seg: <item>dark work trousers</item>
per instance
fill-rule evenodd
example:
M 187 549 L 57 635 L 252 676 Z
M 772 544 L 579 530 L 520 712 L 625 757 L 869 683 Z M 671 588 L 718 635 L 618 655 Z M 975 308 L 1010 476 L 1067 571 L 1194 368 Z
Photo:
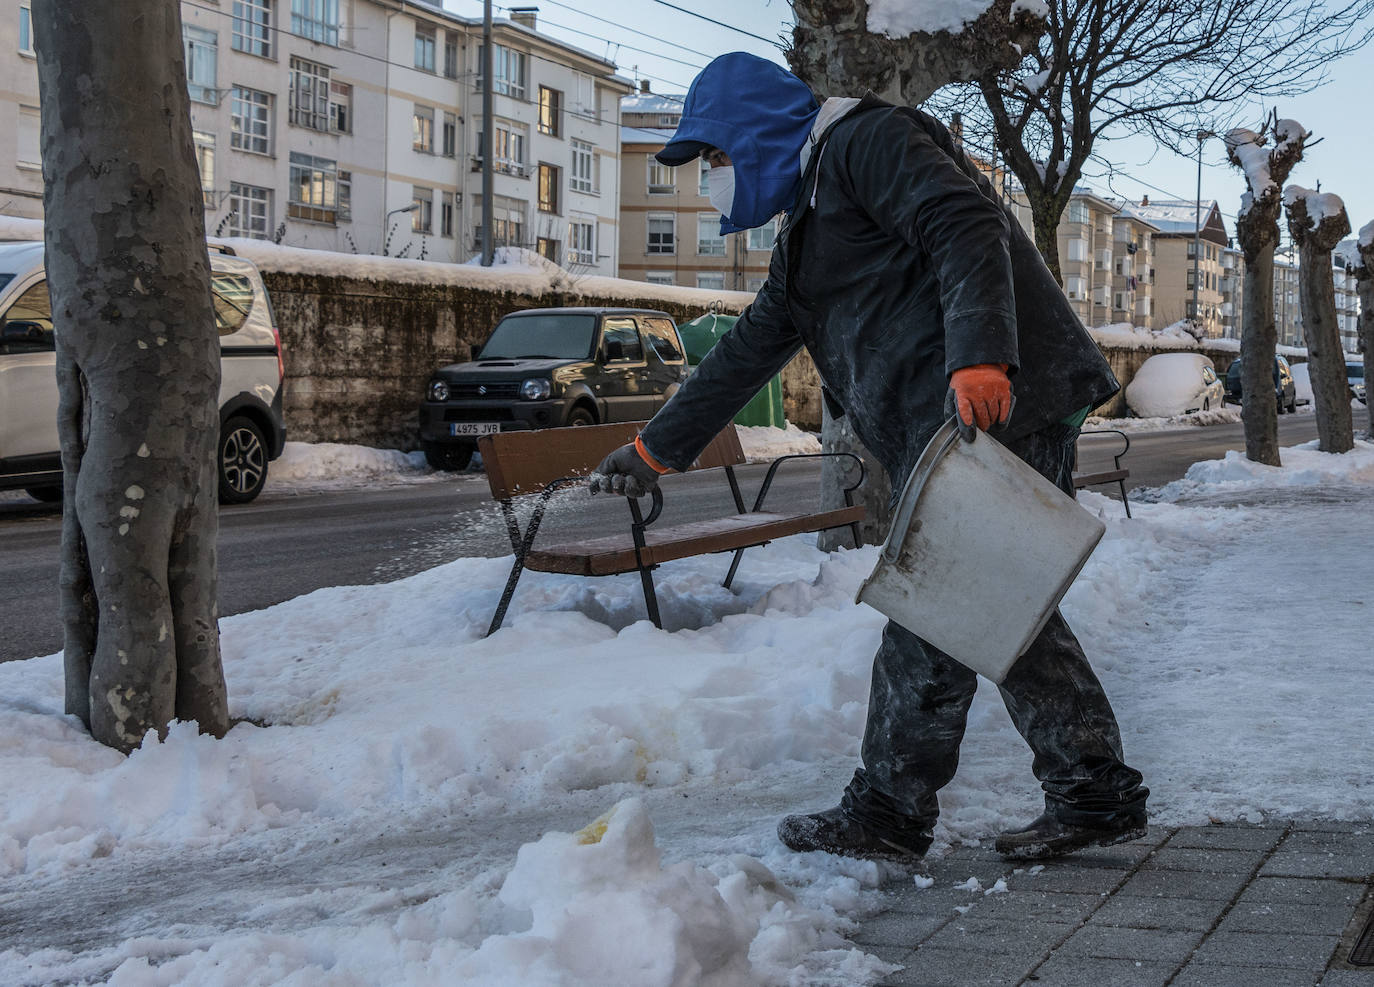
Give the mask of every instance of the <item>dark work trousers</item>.
M 930 830 L 938 814 L 937 792 L 954 777 L 969 709 L 976 690 L 976 673 L 893 622 L 888 623 L 875 659 L 867 723 L 861 752 L 863 764 L 848 787 L 842 804 L 849 814 L 872 828 L 901 831 Z M 1120 734 L 1110 703 L 1071 630 L 1057 610 L 999 687 L 1013 722 L 1034 753 L 1033 770 L 1045 793 L 1047 811 L 1067 823 L 1087 825 L 1107 822 L 1122 812 L 1144 820 L 1147 792 L 1140 773 L 1124 764 Z M 1070 495 L 1077 428 L 1057 424 L 1010 443 L 1011 450 Z

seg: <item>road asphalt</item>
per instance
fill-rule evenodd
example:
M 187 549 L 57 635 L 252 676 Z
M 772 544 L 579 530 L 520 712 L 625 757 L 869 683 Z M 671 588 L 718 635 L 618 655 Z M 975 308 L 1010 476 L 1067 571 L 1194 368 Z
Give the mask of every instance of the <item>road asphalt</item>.
M 1145 839 L 1116 847 L 1091 850 L 1038 865 L 1003 861 L 990 848 L 961 846 L 919 868 L 919 879 L 898 878 L 885 885 L 886 911 L 864 920 L 852 940 L 863 949 L 903 968 L 880 982 L 885 987 L 967 987 L 986 984 L 1073 987 L 1374 987 L 1374 824 L 1305 819 L 1276 821 L 1254 826 L 1154 827 Z

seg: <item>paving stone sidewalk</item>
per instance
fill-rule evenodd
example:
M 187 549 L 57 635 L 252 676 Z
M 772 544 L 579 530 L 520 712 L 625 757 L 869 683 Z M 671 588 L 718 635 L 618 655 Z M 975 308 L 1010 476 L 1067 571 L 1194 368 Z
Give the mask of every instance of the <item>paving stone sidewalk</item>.
M 1349 959 L 1374 910 L 1374 823 L 1298 821 L 1263 826 L 1153 827 L 1148 838 L 1118 847 L 1083 852 L 1038 866 L 1005 862 L 988 848 L 959 847 L 923 865 L 920 878 L 895 877 L 883 886 L 889 907 L 863 921 L 851 939 L 867 951 L 904 968 L 880 982 L 886 987 L 962 987 L 987 984 L 1065 987 L 1374 987 L 1374 966 L 1354 966 Z

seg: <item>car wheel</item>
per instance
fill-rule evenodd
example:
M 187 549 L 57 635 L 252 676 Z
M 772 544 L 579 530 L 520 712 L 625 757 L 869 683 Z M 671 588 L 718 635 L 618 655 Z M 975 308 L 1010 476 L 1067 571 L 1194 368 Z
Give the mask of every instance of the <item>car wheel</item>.
M 1296 396 L 1293 397 L 1288 404 L 1287 408 L 1287 412 L 1290 414 L 1296 413 L 1297 402 L 1296 401 Z
M 57 503 L 62 501 L 63 495 L 63 489 L 61 485 L 53 485 L 51 486 L 40 486 L 25 488 L 25 492 L 34 499 L 44 503 Z
M 427 443 L 423 447 L 426 461 L 432 469 L 449 472 L 462 471 L 470 464 L 474 449 L 468 445 Z
M 253 501 L 264 487 L 267 475 L 268 454 L 263 433 L 255 423 L 246 417 L 237 416 L 231 418 L 224 424 L 219 441 L 217 459 L 219 503 L 238 504 Z
M 576 407 L 570 413 L 565 427 L 576 427 L 592 425 L 596 423 L 594 417 L 590 411 L 584 407 Z

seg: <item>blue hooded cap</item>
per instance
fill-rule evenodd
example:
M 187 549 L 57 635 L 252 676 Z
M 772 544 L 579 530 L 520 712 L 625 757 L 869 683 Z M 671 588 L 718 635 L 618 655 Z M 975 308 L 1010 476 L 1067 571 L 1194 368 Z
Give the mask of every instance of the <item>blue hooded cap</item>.
M 688 163 L 708 145 L 724 151 L 734 164 L 735 188 L 731 216 L 722 218 L 721 233 L 726 234 L 757 227 L 793 205 L 800 180 L 800 154 L 820 107 L 808 86 L 790 72 L 763 58 L 744 52 L 731 52 L 715 58 L 698 74 L 688 90 L 680 122 L 671 140 L 655 158 L 670 167 Z

